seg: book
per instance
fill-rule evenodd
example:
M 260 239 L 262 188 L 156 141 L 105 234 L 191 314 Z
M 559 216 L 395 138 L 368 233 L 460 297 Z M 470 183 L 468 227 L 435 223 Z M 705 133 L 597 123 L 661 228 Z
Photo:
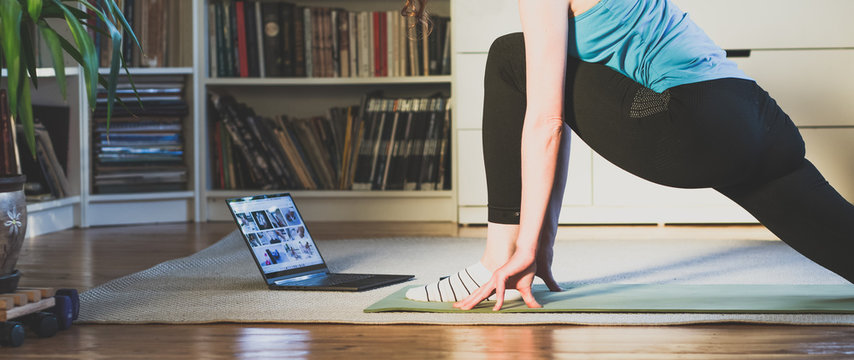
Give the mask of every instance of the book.
M 339 73 L 340 77 L 351 77 L 350 69 L 351 61 L 350 56 L 351 52 L 349 27 L 350 13 L 344 10 L 340 10 L 338 13 L 337 32 L 338 32 L 337 39 L 339 54 L 338 58 L 339 64 Z
M 307 8 L 303 8 L 303 13 L 302 20 L 304 24 L 304 28 L 303 35 L 304 35 L 305 71 L 306 77 L 315 77 L 315 70 L 313 64 L 316 58 L 315 53 L 315 47 L 313 35 L 313 25 L 312 12 L 311 8 L 305 7 Z
M 287 77 L 291 77 L 295 76 L 296 56 L 294 41 L 294 17 L 295 5 L 288 3 L 280 3 L 279 30 L 279 41 L 282 53 L 281 72 L 282 76 Z
M 258 71 L 258 77 L 266 77 L 266 54 L 264 42 L 265 34 L 265 24 L 263 20 L 261 9 L 261 1 L 255 1 L 254 4 L 255 28 L 256 43 L 258 47 L 257 51 Z
M 279 10 L 278 3 L 272 2 L 258 2 L 261 4 L 264 33 L 263 41 L 264 57 L 264 66 L 265 76 L 270 77 L 279 77 L 283 75 L 282 71 L 282 67 L 285 49 L 282 47 L 281 30 L 282 21 L 280 18 L 281 13 Z
M 247 52 L 247 57 L 248 77 L 259 77 L 260 75 L 259 62 L 260 64 L 259 53 L 260 48 L 256 31 L 257 27 L 256 20 L 255 6 L 258 1 L 248 0 L 244 2 L 244 15 L 245 33 Z
M 214 78 L 219 76 L 217 62 L 218 64 L 218 48 L 220 46 L 220 40 L 217 36 L 217 29 L 216 25 L 217 21 L 217 7 L 216 3 L 212 2 L 208 4 L 208 50 L 209 77 Z M 127 39 L 123 38 L 123 51 L 127 51 Z

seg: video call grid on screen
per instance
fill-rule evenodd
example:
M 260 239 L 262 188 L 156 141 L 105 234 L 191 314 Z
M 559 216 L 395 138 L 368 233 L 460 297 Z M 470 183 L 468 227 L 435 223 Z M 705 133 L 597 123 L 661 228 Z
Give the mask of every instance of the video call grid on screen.
M 240 226 L 265 274 L 283 271 L 308 266 L 321 264 L 322 260 L 295 207 L 292 200 L 289 196 L 267 199 L 251 199 L 243 201 L 232 201 L 231 205 Z

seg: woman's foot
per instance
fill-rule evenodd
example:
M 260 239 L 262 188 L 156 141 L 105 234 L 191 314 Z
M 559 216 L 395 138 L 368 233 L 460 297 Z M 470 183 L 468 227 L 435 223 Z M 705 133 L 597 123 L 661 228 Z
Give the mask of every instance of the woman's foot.
M 492 272 L 485 267 L 482 262 L 478 262 L 454 274 L 442 278 L 437 282 L 409 289 L 406 294 L 407 299 L 418 301 L 437 302 L 456 302 L 464 299 L 486 282 L 492 277 Z M 522 296 L 515 290 L 506 290 L 505 295 L 505 301 L 519 300 Z M 487 300 L 496 300 L 495 295 L 491 295 Z

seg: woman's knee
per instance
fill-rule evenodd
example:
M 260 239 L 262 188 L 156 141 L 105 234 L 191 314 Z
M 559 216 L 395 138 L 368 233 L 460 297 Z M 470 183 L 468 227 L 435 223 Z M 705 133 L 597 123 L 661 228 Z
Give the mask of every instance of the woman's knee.
M 524 38 L 521 32 L 505 34 L 495 39 L 489 49 L 485 72 L 485 81 L 487 86 L 490 86 L 490 82 L 498 80 L 510 83 L 520 91 L 524 93 L 525 87 L 525 55 Z

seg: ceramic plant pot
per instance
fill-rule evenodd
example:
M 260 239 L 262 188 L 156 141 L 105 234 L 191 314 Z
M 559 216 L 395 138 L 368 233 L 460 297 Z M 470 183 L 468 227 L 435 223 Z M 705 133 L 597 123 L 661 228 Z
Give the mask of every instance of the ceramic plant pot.
M 12 292 L 16 289 L 20 274 L 15 268 L 25 235 L 27 222 L 26 204 L 23 188 L 25 180 L 25 175 L 0 177 L 0 293 Z

